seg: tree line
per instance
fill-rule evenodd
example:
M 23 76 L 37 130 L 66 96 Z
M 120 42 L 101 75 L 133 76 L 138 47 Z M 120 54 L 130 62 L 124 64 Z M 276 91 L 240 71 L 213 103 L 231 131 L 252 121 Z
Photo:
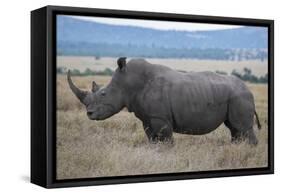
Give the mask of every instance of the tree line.
M 107 76 L 112 76 L 114 72 L 114 71 L 109 68 L 105 68 L 104 70 L 98 71 L 94 71 L 88 68 L 87 68 L 83 71 L 79 71 L 81 70 L 75 69 L 71 70 L 71 74 L 75 76 L 92 76 L 96 75 Z M 63 67 L 57 67 L 57 74 L 66 74 L 67 72 L 67 68 Z
M 267 60 L 268 54 L 267 49 L 233 49 L 211 48 L 174 48 L 157 46 L 153 45 L 153 44 L 149 46 L 145 45 L 138 45 L 128 44 L 124 45 L 120 44 L 89 43 L 85 43 L 82 48 L 80 43 L 59 43 L 57 51 L 57 55 L 62 56 L 66 56 L 70 55 L 75 56 L 93 56 L 98 58 L 103 57 L 114 57 L 125 56 L 130 57 L 153 58 L 180 58 L 197 59 L 220 60 L 230 60 L 234 61 L 251 60 L 259 60 L 263 61 Z
M 266 74 L 263 76 L 257 76 L 253 74 L 252 73 L 251 69 L 245 67 L 242 72 L 238 72 L 238 71 L 234 69 L 230 74 L 239 78 L 244 81 L 246 81 L 252 83 L 268 83 L 268 74 Z M 101 71 L 94 71 L 88 68 L 83 71 L 81 71 L 77 69 L 73 69 L 71 72 L 72 75 L 77 76 L 93 76 L 97 75 L 104 76 L 112 76 L 114 72 L 114 71 L 109 68 L 107 68 Z M 57 74 L 65 74 L 67 73 L 67 69 L 64 67 L 57 67 Z M 217 70 L 216 73 L 224 75 L 227 75 L 227 72 Z

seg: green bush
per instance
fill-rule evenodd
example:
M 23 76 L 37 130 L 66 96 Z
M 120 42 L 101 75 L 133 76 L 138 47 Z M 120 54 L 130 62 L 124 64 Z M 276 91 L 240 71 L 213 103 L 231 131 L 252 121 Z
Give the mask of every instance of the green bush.
M 238 77 L 239 78 L 244 81 L 247 81 L 253 83 L 268 83 L 268 74 L 267 74 L 263 76 L 258 77 L 258 76 L 253 75 L 251 70 L 247 68 L 244 68 L 242 73 L 240 73 L 236 70 L 234 69 L 231 74 L 234 76 Z
M 227 75 L 227 72 L 222 71 L 218 70 L 214 72 L 218 73 L 216 74 Z

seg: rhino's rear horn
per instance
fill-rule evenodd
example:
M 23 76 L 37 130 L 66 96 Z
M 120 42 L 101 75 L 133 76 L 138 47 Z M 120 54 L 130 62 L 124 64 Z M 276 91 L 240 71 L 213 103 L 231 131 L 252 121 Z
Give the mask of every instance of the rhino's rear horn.
M 69 69 L 67 76 L 68 83 L 72 91 L 81 102 L 84 103 L 84 100 L 86 96 L 89 93 L 86 91 L 81 90 L 74 85 L 71 78 L 70 71 Z
M 97 84 L 96 83 L 94 80 L 92 83 L 92 89 L 91 89 L 93 93 L 99 90 L 100 88 L 101 87 Z

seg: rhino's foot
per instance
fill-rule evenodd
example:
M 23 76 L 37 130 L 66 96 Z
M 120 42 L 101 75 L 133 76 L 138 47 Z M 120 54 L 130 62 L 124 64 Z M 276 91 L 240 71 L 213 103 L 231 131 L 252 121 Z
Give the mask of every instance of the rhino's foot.
M 154 144 L 158 143 L 165 144 L 173 144 L 173 132 L 171 126 L 165 120 L 157 118 L 152 118 L 149 123 L 149 125 L 145 124 L 144 125 L 144 129 L 146 133 L 150 143 Z
M 152 138 L 149 138 L 149 142 L 152 144 L 173 144 L 174 142 L 174 138 L 172 137 L 165 138 L 161 137 L 156 137 Z
M 252 145 L 256 146 L 258 143 L 258 139 L 257 141 L 256 135 L 255 135 L 253 130 L 250 130 L 248 134 L 248 136 L 249 144 Z
M 237 144 L 238 144 L 244 141 L 249 141 L 247 142 L 251 145 L 257 145 L 258 143 L 258 141 L 255 134 L 254 134 L 253 130 L 250 130 L 245 133 L 236 133 L 233 137 L 232 135 L 231 141 L 232 143 Z

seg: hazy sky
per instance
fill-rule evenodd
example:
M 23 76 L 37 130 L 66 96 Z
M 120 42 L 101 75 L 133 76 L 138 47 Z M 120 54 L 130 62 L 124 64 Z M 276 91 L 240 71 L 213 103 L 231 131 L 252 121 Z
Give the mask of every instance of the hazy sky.
M 243 27 L 244 26 L 230 25 L 209 24 L 196 23 L 178 22 L 155 21 L 151 20 L 128 19 L 105 18 L 103 17 L 94 17 L 74 16 L 69 16 L 79 19 L 98 22 L 101 23 L 111 24 L 116 25 L 125 25 L 142 27 L 149 28 L 164 30 L 179 30 L 194 31 L 207 30 L 228 29 L 232 28 Z

